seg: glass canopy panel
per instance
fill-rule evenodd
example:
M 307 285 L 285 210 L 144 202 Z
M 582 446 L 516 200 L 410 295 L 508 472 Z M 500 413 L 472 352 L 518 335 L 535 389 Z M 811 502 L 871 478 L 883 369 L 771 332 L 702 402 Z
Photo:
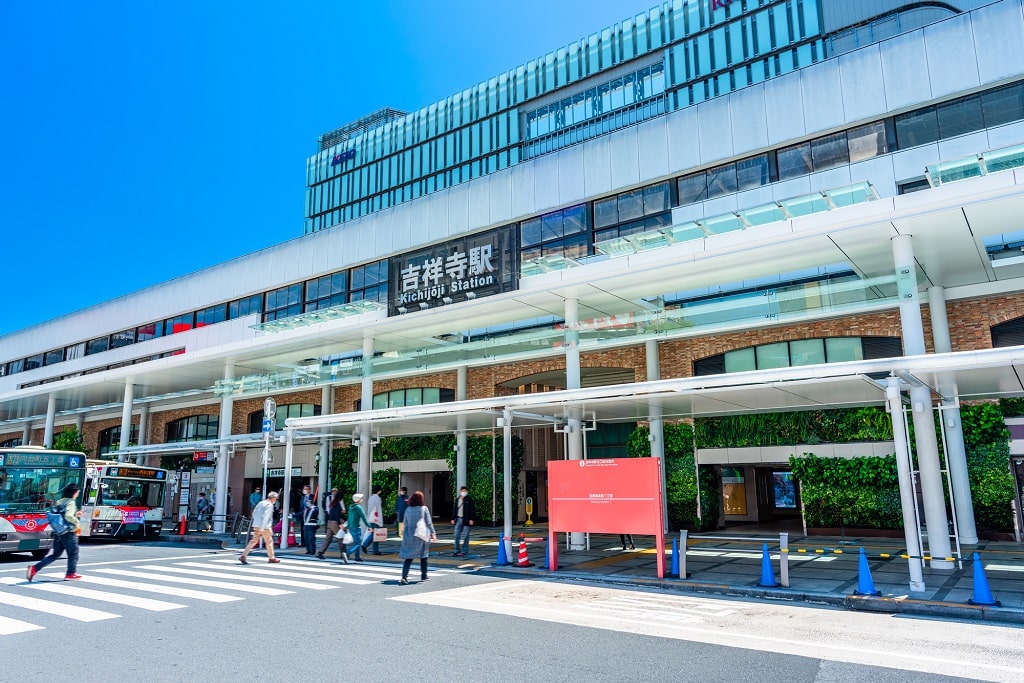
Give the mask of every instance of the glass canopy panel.
M 824 196 L 817 192 L 816 194 L 806 195 L 782 201 L 780 204 L 789 215 L 793 217 L 797 217 L 829 210 L 829 206 Z
M 741 218 L 735 214 L 725 214 L 727 215 L 717 216 L 699 222 L 710 233 L 715 235 L 744 229 L 745 225 Z
M 870 183 L 864 182 L 840 188 L 829 190 L 824 193 L 836 208 L 877 200 L 878 196 L 877 192 Z
M 690 240 L 702 239 L 707 236 L 698 224 L 693 222 L 688 222 L 679 225 L 669 226 L 664 229 L 672 238 L 675 242 L 692 241 Z
M 978 177 L 984 174 L 980 159 L 976 156 L 949 161 L 927 166 L 927 176 L 934 187 L 946 183 L 955 182 L 969 178 Z
M 983 160 L 986 173 L 992 173 L 1024 166 L 1024 145 L 1019 145 L 1008 148 L 987 152 L 983 156 Z
M 598 253 L 607 255 L 612 258 L 629 255 L 635 253 L 636 249 L 632 242 L 625 238 L 615 238 L 595 243 L 595 249 Z M 523 276 L 527 276 L 524 271 Z
M 787 217 L 779 205 L 775 203 L 771 204 L 744 210 L 740 212 L 744 219 L 752 226 L 758 226 L 774 222 L 785 220 Z

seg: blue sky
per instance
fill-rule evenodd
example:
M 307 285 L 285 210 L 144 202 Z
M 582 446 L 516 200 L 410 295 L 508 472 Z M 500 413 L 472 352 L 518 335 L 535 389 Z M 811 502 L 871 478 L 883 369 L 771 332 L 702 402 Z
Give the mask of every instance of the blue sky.
M 162 3 L 125 1 L 95 2 L 0 2 L 0 125 L 4 138 L 0 167 L 0 230 L 6 246 L 0 336 L 303 234 L 304 159 L 316 151 L 316 136 L 386 106 L 412 111 L 646 9 L 652 0 L 490 1 L 485 0 L 225 2 L 186 0 Z

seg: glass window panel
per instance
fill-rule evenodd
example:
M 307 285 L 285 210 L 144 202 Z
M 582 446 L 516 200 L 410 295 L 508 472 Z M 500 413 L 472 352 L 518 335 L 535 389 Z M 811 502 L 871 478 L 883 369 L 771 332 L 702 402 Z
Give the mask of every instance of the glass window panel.
M 596 201 L 594 205 L 595 219 L 595 228 L 601 228 L 617 224 L 619 222 L 617 205 L 618 201 L 617 197 L 612 197 L 602 200 Z
M 24 370 L 30 370 L 39 368 L 43 366 L 43 354 L 40 353 L 25 359 L 24 362 Z
M 748 348 L 725 353 L 725 372 L 729 373 L 736 372 L 752 371 L 757 369 L 755 361 L 755 350 L 752 348 Z
M 778 151 L 777 157 L 779 180 L 783 180 L 808 174 L 812 169 L 811 155 L 809 142 L 787 148 Z
M 440 402 L 440 390 L 437 388 L 424 388 L 422 391 L 422 396 L 423 404 L 435 404 Z
M 585 234 L 581 234 L 564 240 L 562 250 L 564 257 L 572 259 L 583 258 L 588 255 L 588 242 Z
M 546 241 L 552 239 L 556 239 L 563 236 L 563 216 L 561 211 L 557 211 L 545 215 L 541 217 L 541 221 L 542 239 Z
M 708 194 L 706 176 L 703 172 L 681 177 L 677 182 L 679 205 L 685 205 L 708 199 Z
M 388 398 L 388 394 L 378 394 L 373 396 L 372 403 L 372 409 L 380 409 L 387 408 Z
M 990 127 L 1024 119 L 1024 83 L 1020 83 L 1007 87 L 998 89 L 981 95 L 985 126 Z
M 863 360 L 862 344 L 859 337 L 844 337 L 842 338 L 829 338 L 825 339 L 825 346 L 827 362 L 831 363 L 858 360 Z
M 64 360 L 63 353 L 64 355 L 63 349 L 54 349 L 56 350 L 47 351 L 44 355 L 44 365 L 49 365 L 61 362 Z
M 575 234 L 581 232 L 587 228 L 586 213 L 586 209 L 585 205 L 578 205 L 580 206 L 570 207 L 563 210 L 563 234 L 568 235 Z
M 135 328 L 114 333 L 111 338 L 111 348 L 118 348 L 133 344 L 135 343 Z
M 711 198 L 726 194 L 735 193 L 737 189 L 736 164 L 733 163 L 710 169 L 707 171 L 708 184 L 708 197 Z
M 107 351 L 109 347 L 109 337 L 105 336 L 100 338 L 94 339 L 87 342 L 86 343 L 85 355 L 89 355 L 102 352 Z
M 791 341 L 789 344 L 790 350 L 790 361 L 793 366 L 818 364 L 822 364 L 826 362 L 824 344 L 824 340 L 820 339 Z
M 620 221 L 626 221 L 642 217 L 644 215 L 643 194 L 643 190 L 640 189 L 618 195 L 618 212 Z
M 643 188 L 644 204 L 644 211 L 645 215 L 649 215 L 666 211 L 670 209 L 670 186 L 668 182 L 665 182 Z
M 756 354 L 757 369 L 761 370 L 765 369 L 789 367 L 789 352 L 787 343 L 783 342 L 781 343 L 761 345 L 755 348 Z
M 977 95 L 938 106 L 937 116 L 940 138 L 947 138 L 964 134 L 984 128 L 981 100 Z
M 849 163 L 849 148 L 845 131 L 821 137 L 811 141 L 811 153 L 814 170 L 818 171 Z
M 758 156 L 736 162 L 737 190 L 741 191 L 758 187 L 768 184 L 770 179 L 769 170 L 768 156 L 764 154 Z
M 939 139 L 937 117 L 935 106 L 922 109 L 895 117 L 895 123 L 898 145 L 902 149 L 933 142 Z
M 847 132 L 849 152 L 849 159 L 851 163 L 870 158 L 887 153 L 888 149 L 884 122 L 876 122 L 867 125 L 852 129 Z

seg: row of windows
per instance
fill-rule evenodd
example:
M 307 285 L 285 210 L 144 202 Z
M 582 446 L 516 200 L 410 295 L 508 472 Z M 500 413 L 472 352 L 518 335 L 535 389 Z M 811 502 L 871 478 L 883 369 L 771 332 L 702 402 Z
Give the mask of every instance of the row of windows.
M 664 114 L 667 110 L 667 97 L 657 96 L 647 100 L 560 130 L 539 138 L 525 142 L 522 146 L 522 159 L 528 159 L 560 149 Z
M 71 373 L 50 377 L 35 381 L 25 383 L 17 385 L 19 389 L 37 386 L 84 375 L 94 374 L 110 370 L 148 362 L 181 354 L 185 352 L 185 348 L 180 348 L 162 353 L 144 356 L 108 365 L 95 367 L 78 372 Z
M 100 431 L 98 438 L 98 453 L 101 455 L 119 450 L 121 439 L 121 426 L 117 425 Z M 139 441 L 139 424 L 132 424 L 130 429 L 129 442 L 136 445 Z
M 219 419 L 218 415 L 199 415 L 178 419 L 167 423 L 165 443 L 169 443 L 189 441 L 198 441 L 216 439 L 218 435 Z
M 514 106 L 689 36 L 693 36 L 671 50 L 681 50 L 674 87 L 710 73 L 702 60 L 708 60 L 712 72 L 718 62 L 712 58 L 717 44 L 721 53 L 743 56 L 792 44 L 819 32 L 818 3 L 811 0 L 747 0 L 726 5 L 713 12 L 695 3 L 686 6 L 680 0 L 608 29 L 452 97 L 318 152 L 307 161 L 307 233 L 408 200 L 404 195 L 379 197 L 390 189 L 465 164 L 475 164 L 493 150 L 519 144 L 519 118 Z M 570 97 L 524 117 L 536 137 L 559 131 L 559 125 L 570 126 L 641 99 L 653 97 L 666 90 L 663 67 L 659 64 Z M 472 170 L 459 179 L 445 178 L 445 183 L 418 190 L 428 193 L 485 173 Z M 798 61 L 790 57 L 784 71 L 817 59 L 809 55 Z M 766 9 L 720 27 L 724 22 L 758 6 Z M 729 74 L 730 89 L 749 83 Z M 731 50 L 730 35 L 736 34 L 743 49 Z M 343 179 L 344 185 L 323 189 L 327 181 Z M 524 159 L 540 152 L 524 144 Z M 691 86 L 684 97 L 687 105 L 695 101 Z M 567 138 L 567 145 L 584 138 L 577 134 Z M 352 156 L 339 164 L 338 156 L 343 152 Z M 779 73 L 766 67 L 764 78 Z
M 275 414 L 275 430 L 283 430 L 287 419 L 293 417 L 305 417 L 321 415 L 321 406 L 317 404 L 287 404 L 277 406 Z M 248 433 L 253 434 L 262 432 L 263 409 L 250 413 L 248 417 Z
M 780 342 L 739 349 L 694 361 L 694 374 L 699 376 L 839 362 L 895 357 L 902 355 L 901 339 L 897 337 L 833 337 Z

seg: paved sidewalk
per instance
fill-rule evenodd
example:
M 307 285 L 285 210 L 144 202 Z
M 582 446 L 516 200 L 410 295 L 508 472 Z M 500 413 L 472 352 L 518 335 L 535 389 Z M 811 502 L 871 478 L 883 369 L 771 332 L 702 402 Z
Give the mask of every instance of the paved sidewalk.
M 527 551 L 532 567 L 497 566 L 500 528 L 474 527 L 470 554 L 466 557 L 452 557 L 451 525 L 438 524 L 439 542 L 433 546 L 430 562 L 436 566 L 458 567 L 503 575 L 594 581 L 681 591 L 822 603 L 853 609 L 1024 624 L 1024 544 L 986 541 L 962 548 L 964 560 L 961 568 L 931 569 L 926 561 L 923 571 L 925 591 L 909 592 L 908 559 L 899 557 L 906 552 L 900 539 L 789 536 L 788 588 L 780 565 L 779 536 L 718 533 L 689 536 L 685 558 L 687 578 L 657 578 L 657 559 L 652 536 L 634 536 L 636 550 L 622 551 L 618 536 L 591 534 L 589 550 L 569 551 L 563 545 L 559 550 L 559 570 L 553 573 L 544 568 L 547 525 L 514 528 L 512 564 L 517 562 L 519 535 L 527 537 Z M 397 562 L 398 538 L 394 536 L 381 545 L 383 556 L 363 555 L 369 561 Z M 184 537 L 161 537 L 166 540 L 223 542 L 225 548 L 235 547 L 233 538 L 192 533 Z M 977 595 L 972 553 L 979 552 L 984 575 Z M 881 595 L 877 597 L 856 596 L 855 592 L 866 578 Z M 970 605 L 972 598 L 984 599 L 986 589 L 1001 606 Z M 870 575 L 862 577 L 859 570 L 859 550 L 863 546 Z M 771 569 L 765 574 L 763 543 L 768 543 Z M 666 572 L 672 569 L 671 538 L 667 539 Z M 305 550 L 291 547 L 283 553 L 302 557 Z M 337 545 L 326 556 L 337 560 Z M 774 582 L 777 586 L 758 585 Z

